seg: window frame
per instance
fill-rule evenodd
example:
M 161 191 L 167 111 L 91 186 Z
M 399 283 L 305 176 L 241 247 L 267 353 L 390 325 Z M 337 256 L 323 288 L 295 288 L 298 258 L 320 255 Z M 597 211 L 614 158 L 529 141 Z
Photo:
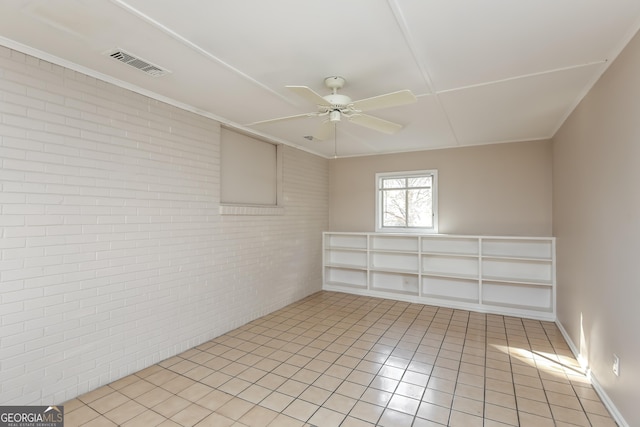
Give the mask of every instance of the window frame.
M 221 215 L 284 215 L 283 192 L 283 151 L 281 145 L 231 127 L 221 126 L 220 133 L 220 189 L 219 198 L 220 202 L 219 209 Z M 225 169 L 231 165 L 229 158 L 225 158 L 225 150 L 231 147 L 235 143 L 244 144 L 243 150 L 234 150 L 232 158 L 236 163 L 242 156 L 242 152 L 249 153 L 246 157 L 247 162 L 260 161 L 250 147 L 254 144 L 265 144 L 274 150 L 275 160 L 274 168 L 275 175 L 270 182 L 272 187 L 275 191 L 275 198 L 274 203 L 267 203 L 257 200 L 231 200 L 222 196 L 232 187 L 224 187 L 227 179 L 233 179 L 233 174 L 225 174 Z M 239 169 L 243 170 L 244 166 Z
M 428 170 L 407 171 L 393 172 L 384 172 L 376 173 L 375 178 L 375 210 L 376 232 L 393 233 L 410 233 L 433 234 L 438 234 L 438 172 L 435 168 Z M 383 190 L 382 185 L 383 179 L 393 178 L 404 179 L 420 176 L 432 176 L 432 209 L 433 227 L 391 227 L 382 225 L 383 215 L 383 199 L 382 194 Z

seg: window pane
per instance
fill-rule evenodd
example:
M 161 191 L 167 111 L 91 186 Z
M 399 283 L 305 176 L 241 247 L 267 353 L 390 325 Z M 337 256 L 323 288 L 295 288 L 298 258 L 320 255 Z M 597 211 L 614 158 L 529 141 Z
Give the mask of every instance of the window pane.
M 396 179 L 398 178 L 392 178 L 390 179 L 383 179 L 383 183 L 382 184 L 383 188 L 404 188 L 406 184 L 406 180 L 402 178 Z
M 377 187 L 376 200 L 376 231 L 419 232 L 429 233 L 438 231 L 437 194 L 438 179 L 436 170 L 422 170 L 418 171 L 376 173 L 376 183 Z
M 430 176 L 424 176 L 420 177 L 414 177 L 408 178 L 408 187 L 431 187 L 432 185 L 432 177 Z
M 432 193 L 431 189 L 416 189 L 407 191 L 408 203 L 408 227 L 433 227 L 432 202 Z
M 382 223 L 383 226 L 392 227 L 405 227 L 407 223 L 405 208 L 406 204 L 406 192 L 403 190 L 388 190 L 382 192 L 383 214 Z

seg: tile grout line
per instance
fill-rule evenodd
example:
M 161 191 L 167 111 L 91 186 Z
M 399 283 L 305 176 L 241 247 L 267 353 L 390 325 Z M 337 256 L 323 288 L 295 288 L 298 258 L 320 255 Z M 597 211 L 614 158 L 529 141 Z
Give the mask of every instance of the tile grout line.
M 556 402 L 562 411 L 559 419 L 567 419 L 576 410 L 587 425 L 601 425 L 609 421 L 599 418 L 596 424 L 577 390 L 581 380 L 572 376 L 570 363 L 562 363 L 563 348 L 551 335 L 553 331 L 540 321 L 388 300 L 321 292 L 304 299 L 108 385 L 86 404 L 80 395 L 74 410 L 85 408 L 93 423 L 102 421 L 128 423 L 153 413 L 161 423 L 184 419 L 187 408 L 200 407 L 204 415 L 198 423 L 219 413 L 218 409 L 233 401 L 242 401 L 248 409 L 233 418 L 238 425 L 256 414 L 255 408 L 263 408 L 276 416 L 268 424 L 274 426 L 277 419 L 288 417 L 308 424 L 323 408 L 342 420 L 335 425 L 350 426 L 357 422 L 369 423 L 373 418 L 361 418 L 354 410 L 360 401 L 380 409 L 375 422 L 386 426 L 396 415 L 400 421 L 415 425 L 425 420 L 418 416 L 428 390 L 451 399 L 445 408 L 445 401 L 430 400 L 429 404 L 448 410 L 447 423 L 453 423 L 455 396 L 461 398 L 457 416 L 469 416 L 493 423 L 502 418 L 502 412 L 496 412 L 497 420 L 487 419 L 487 396 L 492 376 L 498 387 L 503 380 L 491 370 L 508 361 L 514 407 L 497 400 L 490 405 L 515 411 L 515 422 L 522 423 L 517 386 L 527 387 L 525 393 L 544 393 L 545 402 L 533 401 L 545 405 L 549 412 L 545 419 L 554 424 L 559 422 L 551 410 L 550 392 L 570 396 L 572 400 Z M 156 409 L 172 398 L 185 399 L 186 406 L 168 417 Z M 262 402 L 277 392 L 291 400 L 279 410 L 263 406 Z M 303 417 L 283 412 L 296 401 L 308 403 L 313 411 Z M 215 391 L 228 398 L 214 410 L 202 405 L 201 400 Z M 139 406 L 142 411 L 123 421 L 121 413 L 112 419 L 106 414 L 126 404 L 129 409 Z M 127 399 L 111 407 L 106 400 L 98 406 L 109 410 L 99 411 L 93 407 L 98 400 L 117 393 Z M 160 389 L 169 396 L 149 407 L 142 396 Z M 344 397 L 354 401 L 345 407 L 333 409 L 324 405 L 332 396 L 335 400 Z M 293 395 L 277 391 L 287 380 L 300 382 L 299 390 L 290 389 Z M 284 382 L 277 386 L 260 385 L 260 381 L 270 374 L 280 377 Z M 218 373 L 224 381 L 215 387 L 202 380 Z M 157 383 L 148 380 L 152 375 L 166 373 L 173 378 Z M 385 396 L 380 400 L 361 400 L 368 391 Z M 219 388 L 233 380 L 240 387 L 226 391 Z M 273 371 L 290 364 L 292 374 Z M 392 380 L 387 388 L 383 383 L 373 385 L 377 378 Z M 336 379 L 321 385 L 316 383 L 321 376 Z M 199 390 L 190 388 L 198 384 L 208 393 L 198 397 Z M 477 367 L 481 361 L 484 378 L 481 384 Z M 550 370 L 545 369 L 545 353 L 549 351 Z M 492 352 L 491 345 L 506 344 L 506 353 L 497 347 Z M 312 393 L 317 389 L 323 402 L 313 400 Z M 337 391 L 346 383 L 357 388 Z M 178 378 L 186 384 L 168 384 Z M 483 405 L 481 415 L 476 415 L 479 403 Z M 415 380 L 423 380 L 417 374 L 426 375 L 424 384 Z M 429 366 L 429 374 L 424 374 L 424 364 Z M 395 369 L 381 374 L 386 366 Z M 333 366 L 340 368 L 327 374 Z M 533 418 L 540 415 L 527 411 Z M 600 413 L 591 407 L 594 416 Z M 324 352 L 327 359 L 318 358 Z

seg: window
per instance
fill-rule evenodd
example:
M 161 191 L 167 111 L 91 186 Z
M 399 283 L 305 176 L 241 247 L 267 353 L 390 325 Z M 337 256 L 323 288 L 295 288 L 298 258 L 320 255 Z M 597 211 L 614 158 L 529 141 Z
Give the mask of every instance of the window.
M 221 203 L 227 204 L 244 205 L 274 206 L 278 205 L 278 151 L 276 145 L 236 132 L 226 128 L 222 128 L 221 133 Z
M 437 233 L 438 229 L 437 218 L 437 170 L 432 170 L 419 171 L 386 173 L 376 173 L 376 231 Z
M 221 203 L 219 209 L 221 215 L 284 215 L 284 206 L 282 206 L 282 152 L 277 145 L 250 136 L 227 128 L 222 127 L 220 137 L 220 199 Z

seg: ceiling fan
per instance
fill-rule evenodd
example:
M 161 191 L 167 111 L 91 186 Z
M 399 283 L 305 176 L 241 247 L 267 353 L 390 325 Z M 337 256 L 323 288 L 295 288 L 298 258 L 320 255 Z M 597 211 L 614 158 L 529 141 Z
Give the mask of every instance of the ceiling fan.
M 308 117 L 324 117 L 325 119 L 313 135 L 313 139 L 324 140 L 331 137 L 334 126 L 344 118 L 355 124 L 388 134 L 392 134 L 401 129 L 402 125 L 363 113 L 368 111 L 399 106 L 416 102 L 416 98 L 410 90 L 403 90 L 354 101 L 349 97 L 338 92 L 344 85 L 346 81 L 343 77 L 331 76 L 324 79 L 325 86 L 333 92 L 328 95 L 322 96 L 307 86 L 285 86 L 289 89 L 317 106 L 317 111 L 255 122 L 247 125 L 249 126 Z

